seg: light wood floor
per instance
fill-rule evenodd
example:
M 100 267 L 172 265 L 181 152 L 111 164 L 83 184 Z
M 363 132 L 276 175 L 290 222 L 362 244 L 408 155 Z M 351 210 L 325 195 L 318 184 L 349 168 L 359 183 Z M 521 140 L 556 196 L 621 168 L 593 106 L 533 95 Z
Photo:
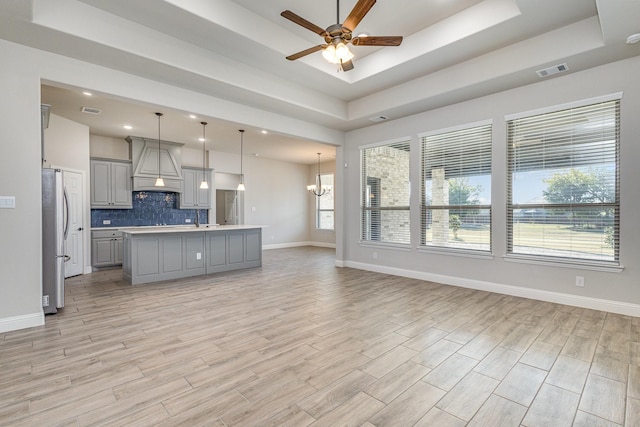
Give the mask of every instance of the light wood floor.
M 132 287 L 121 280 L 120 270 L 107 270 L 67 280 L 66 307 L 62 313 L 47 317 L 43 327 L 0 334 L 0 426 L 156 426 L 160 425 L 209 426 L 528 426 L 640 426 L 640 318 L 636 318 L 332 266 L 334 252 L 320 247 L 264 251 L 264 267 L 241 272 Z

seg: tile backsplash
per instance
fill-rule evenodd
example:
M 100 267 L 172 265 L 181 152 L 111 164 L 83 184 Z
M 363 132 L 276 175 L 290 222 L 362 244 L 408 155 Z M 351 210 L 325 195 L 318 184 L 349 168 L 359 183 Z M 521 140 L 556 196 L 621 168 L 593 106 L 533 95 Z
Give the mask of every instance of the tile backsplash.
M 177 193 L 161 192 L 151 192 L 141 191 L 132 193 L 132 209 L 91 209 L 91 227 L 115 227 L 138 226 L 161 225 L 179 225 L 187 224 L 186 220 L 190 219 L 191 223 L 195 223 L 196 213 L 196 209 L 177 209 Z M 201 209 L 199 219 L 201 224 L 208 223 L 207 209 Z M 103 224 L 103 220 L 109 220 L 111 224 Z

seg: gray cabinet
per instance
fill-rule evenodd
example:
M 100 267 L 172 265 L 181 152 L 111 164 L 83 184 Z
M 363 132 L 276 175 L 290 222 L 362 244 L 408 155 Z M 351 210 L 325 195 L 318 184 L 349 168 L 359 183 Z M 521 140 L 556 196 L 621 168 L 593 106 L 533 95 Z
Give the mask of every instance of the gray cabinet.
M 208 169 L 203 173 L 202 169 L 196 168 L 182 168 L 183 182 L 182 192 L 179 196 L 178 204 L 180 209 L 211 209 L 211 201 L 210 192 L 213 187 L 212 182 L 212 170 Z M 209 184 L 210 189 L 200 189 L 200 185 L 203 180 L 203 175 Z
M 123 209 L 132 208 L 131 166 L 131 163 L 98 159 L 92 159 L 90 163 L 91 185 L 91 208 L 103 209 L 107 208 Z
M 124 237 L 124 252 L 123 275 L 133 285 L 227 271 L 261 266 L 262 245 L 261 240 L 261 228 L 227 230 L 211 229 L 193 229 L 189 231 L 161 232 L 153 233 L 146 231 L 141 232 L 125 230 Z
M 91 255 L 92 261 L 92 266 L 97 267 L 120 265 L 123 263 L 123 240 L 121 231 L 116 230 L 92 230 L 92 251 Z
M 260 228 L 256 229 L 249 229 L 211 232 L 207 233 L 207 258 L 206 273 L 211 273 L 246 268 L 256 267 L 261 265 L 262 246 L 261 237 L 262 233 Z

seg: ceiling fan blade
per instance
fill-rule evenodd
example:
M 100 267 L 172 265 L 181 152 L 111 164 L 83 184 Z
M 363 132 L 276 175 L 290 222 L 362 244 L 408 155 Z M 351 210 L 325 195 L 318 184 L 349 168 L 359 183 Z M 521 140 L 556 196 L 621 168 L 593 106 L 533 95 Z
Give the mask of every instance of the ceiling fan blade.
M 323 37 L 326 33 L 326 30 L 310 22 L 289 10 L 286 10 L 281 13 L 281 16 L 309 30 Z
M 352 10 L 349 15 L 344 22 L 343 26 L 352 31 L 353 31 L 360 22 L 373 6 L 376 2 L 376 0 L 359 0 Z
M 318 45 L 313 47 L 312 47 L 294 54 L 288 56 L 285 58 L 292 61 L 300 58 L 320 50 L 324 49 L 327 45 Z
M 351 43 L 356 46 L 399 46 L 403 40 L 403 36 L 359 36 L 361 37 L 356 37 L 351 40 Z
M 354 64 L 353 66 L 352 60 L 348 60 L 350 61 L 342 62 L 341 63 L 341 67 L 343 72 L 349 71 L 354 69 Z

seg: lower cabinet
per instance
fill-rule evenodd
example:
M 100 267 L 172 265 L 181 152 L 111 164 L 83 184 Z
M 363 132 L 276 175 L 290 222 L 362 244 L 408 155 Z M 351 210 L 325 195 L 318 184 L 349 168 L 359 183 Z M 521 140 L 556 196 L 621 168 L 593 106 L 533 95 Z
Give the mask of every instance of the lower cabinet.
M 91 254 L 93 267 L 100 267 L 122 265 L 123 263 L 123 242 L 122 233 L 117 230 L 92 230 L 92 250 Z
M 223 231 L 215 230 L 196 232 L 125 234 L 123 272 L 124 276 L 132 285 L 187 277 L 260 266 L 262 252 L 261 229 L 248 229 Z

